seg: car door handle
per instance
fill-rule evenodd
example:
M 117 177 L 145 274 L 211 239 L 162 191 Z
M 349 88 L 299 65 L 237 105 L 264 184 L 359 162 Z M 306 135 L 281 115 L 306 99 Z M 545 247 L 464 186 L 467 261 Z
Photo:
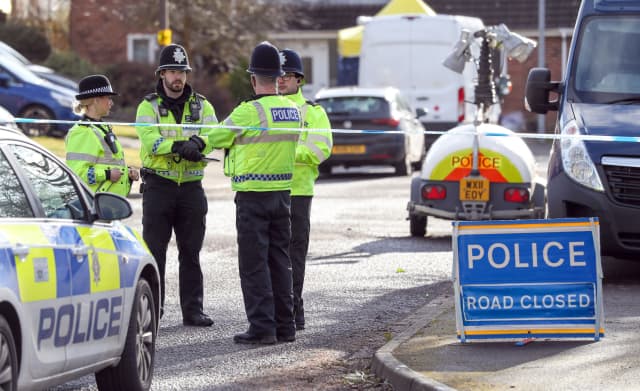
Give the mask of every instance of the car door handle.
M 88 255 L 88 247 L 83 245 L 81 246 L 76 246 L 71 249 L 72 254 L 76 257 L 79 262 L 82 262 L 83 258 Z
M 20 243 L 17 243 L 12 249 L 14 256 L 18 257 L 23 263 L 26 259 L 29 253 L 29 247 Z

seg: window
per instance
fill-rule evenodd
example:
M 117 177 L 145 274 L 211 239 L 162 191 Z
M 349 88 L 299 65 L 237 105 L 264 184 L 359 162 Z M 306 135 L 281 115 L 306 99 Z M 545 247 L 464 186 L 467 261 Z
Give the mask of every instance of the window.
M 83 219 L 86 215 L 80 199 L 69 173 L 62 168 L 59 164 L 36 150 L 22 146 L 16 145 L 10 145 L 11 149 L 14 154 L 26 176 L 30 181 L 36 196 L 40 201 L 46 217 L 52 218 L 73 219 Z
M 153 64 L 156 59 L 156 53 L 158 49 L 155 34 L 128 34 L 127 39 L 127 60 L 133 62 Z
M 0 183 L 0 217 L 4 218 L 9 217 L 33 217 L 34 214 L 28 202 L 27 197 L 15 173 L 11 167 L 4 154 L 0 151 L 0 170 L 3 174 Z
M 303 71 L 304 69 L 305 79 L 305 83 L 309 84 L 313 84 L 313 59 L 310 57 L 302 57 Z

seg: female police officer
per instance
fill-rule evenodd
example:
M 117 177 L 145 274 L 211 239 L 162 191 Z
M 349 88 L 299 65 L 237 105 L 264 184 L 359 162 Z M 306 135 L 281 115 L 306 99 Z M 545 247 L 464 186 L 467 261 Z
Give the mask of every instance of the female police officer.
M 139 178 L 138 171 L 125 165 L 123 149 L 109 125 L 101 123 L 102 118 L 108 115 L 113 104 L 111 96 L 117 95 L 113 90 L 107 77 L 103 75 L 91 75 L 82 79 L 79 84 L 79 92 L 76 96 L 78 103 L 74 109 L 76 113 L 83 115 L 82 122 L 74 125 L 69 131 L 65 139 L 66 155 L 66 164 L 84 180 L 94 192 L 110 192 L 125 196 L 129 194 L 131 187 L 131 183 Z

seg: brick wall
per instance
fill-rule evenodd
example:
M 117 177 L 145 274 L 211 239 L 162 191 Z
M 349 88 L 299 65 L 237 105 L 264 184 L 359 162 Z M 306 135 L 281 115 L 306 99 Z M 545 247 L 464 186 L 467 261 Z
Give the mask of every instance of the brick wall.
M 128 2 L 124 0 L 72 0 L 70 11 L 70 38 L 71 48 L 82 57 L 96 64 L 107 65 L 126 61 L 126 55 L 127 33 L 155 33 L 155 31 L 138 27 L 127 19 L 126 7 Z
M 505 98 L 502 109 L 503 115 L 513 112 L 518 111 L 524 113 L 526 131 L 537 131 L 537 114 L 531 113 L 526 110 L 524 106 L 524 98 L 526 81 L 530 69 L 538 66 L 538 51 L 536 48 L 532 53 L 527 61 L 521 64 L 514 60 L 510 60 L 508 67 L 513 87 L 510 95 Z M 561 37 L 547 37 L 545 40 L 545 66 L 551 70 L 551 80 L 556 81 L 561 80 L 562 74 L 561 63 L 562 65 L 562 58 Z M 546 132 L 553 132 L 557 113 L 556 111 L 546 114 L 545 127 Z M 566 41 L 568 50 L 570 39 Z

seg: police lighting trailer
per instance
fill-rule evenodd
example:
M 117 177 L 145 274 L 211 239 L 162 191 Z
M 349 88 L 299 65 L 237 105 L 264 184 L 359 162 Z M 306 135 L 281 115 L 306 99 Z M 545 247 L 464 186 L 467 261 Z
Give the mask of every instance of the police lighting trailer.
M 468 340 L 525 339 L 521 343 L 537 338 L 559 339 L 564 338 L 592 338 L 597 341 L 604 336 L 604 317 L 602 291 L 602 273 L 600 256 L 599 227 L 597 218 L 474 222 L 462 221 L 453 223 L 453 272 L 457 335 L 462 343 Z
M 472 34 L 464 29 L 451 55 L 443 62 L 444 66 L 456 72 L 463 72 L 466 63 L 474 58 L 470 47 L 479 39 L 481 43 L 478 65 L 478 78 L 475 88 L 476 117 L 473 124 L 465 124 L 451 129 L 437 139 L 426 155 L 420 175 L 413 178 L 411 185 L 411 197 L 407 207 L 409 214 L 411 236 L 425 236 L 428 216 L 457 220 L 523 219 L 545 218 L 545 185 L 537 178 L 535 158 L 526 143 L 512 131 L 499 125 L 487 123 L 487 114 L 490 107 L 498 102 L 492 65 L 492 47 L 503 49 L 509 55 L 521 62 L 526 59 L 535 46 L 535 42 L 510 32 L 504 25 L 487 27 Z M 508 80 L 505 76 L 500 80 Z

